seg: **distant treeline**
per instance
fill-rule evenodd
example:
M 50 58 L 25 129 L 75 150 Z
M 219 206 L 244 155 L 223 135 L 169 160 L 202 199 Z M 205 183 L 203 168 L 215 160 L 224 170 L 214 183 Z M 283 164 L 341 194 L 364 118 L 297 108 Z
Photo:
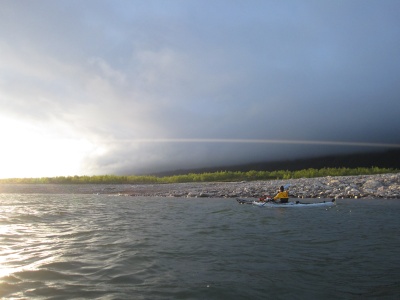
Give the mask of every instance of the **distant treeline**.
M 369 168 L 373 167 L 384 168 L 400 169 L 400 149 L 374 152 L 346 154 L 340 155 L 331 155 L 318 157 L 289 160 L 257 162 L 240 165 L 220 166 L 207 168 L 174 170 L 152 174 L 159 177 L 178 175 L 184 175 L 190 173 L 210 173 L 222 170 L 235 172 L 238 171 L 243 172 L 254 171 L 269 171 L 282 170 L 299 171 L 311 168 L 317 169 L 328 168 L 349 168 L 353 169 L 362 168 Z
M 371 175 L 375 174 L 396 173 L 400 172 L 398 169 L 372 167 L 370 168 L 326 168 L 316 169 L 312 168 L 301 170 L 291 171 L 287 170 L 271 171 L 249 171 L 245 172 L 237 171 L 224 171 L 197 173 L 192 173 L 181 175 L 166 176 L 160 177 L 151 175 L 133 176 L 102 175 L 90 176 L 68 176 L 36 178 L 22 178 L 0 179 L 0 183 L 25 184 L 155 184 L 197 182 L 218 182 L 241 181 L 270 180 L 285 179 L 308 178 L 331 176 Z

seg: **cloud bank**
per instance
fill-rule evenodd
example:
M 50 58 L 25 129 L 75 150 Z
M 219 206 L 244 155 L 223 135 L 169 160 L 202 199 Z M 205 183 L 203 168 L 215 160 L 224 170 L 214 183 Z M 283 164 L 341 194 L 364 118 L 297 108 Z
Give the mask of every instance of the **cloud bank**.
M 209 166 L 367 150 L 400 144 L 399 134 L 400 90 L 397 80 L 400 76 L 400 23 L 399 19 L 400 5 L 397 1 L 96 1 L 4 1 L 0 13 L 0 102 L 3 133 L 10 133 L 9 120 L 29 125 L 34 131 L 18 131 L 19 140 L 36 134 L 41 146 L 37 146 L 36 154 L 49 152 L 49 145 L 63 141 L 71 142 L 65 153 L 57 147 L 59 155 L 54 158 L 55 165 L 73 153 L 79 163 L 75 169 L 61 172 L 81 174 L 134 174 L 177 168 Z M 17 164 L 14 147 L 24 147 L 10 140 L 4 151 Z M 282 141 L 255 143 L 250 140 Z M 21 155 L 30 156 L 29 146 Z M 52 176 L 69 174 L 42 174 Z

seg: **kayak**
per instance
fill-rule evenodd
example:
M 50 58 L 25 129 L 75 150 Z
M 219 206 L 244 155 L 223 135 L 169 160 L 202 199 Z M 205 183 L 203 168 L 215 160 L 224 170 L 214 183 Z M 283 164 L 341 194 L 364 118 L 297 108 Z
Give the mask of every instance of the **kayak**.
M 250 204 L 262 207 L 278 207 L 276 208 L 283 207 L 305 207 L 332 206 L 336 204 L 335 199 L 334 199 L 327 201 L 312 203 L 307 203 L 298 201 L 294 202 L 283 203 L 267 202 L 261 202 L 247 199 L 243 199 L 237 198 L 238 203 L 243 204 Z

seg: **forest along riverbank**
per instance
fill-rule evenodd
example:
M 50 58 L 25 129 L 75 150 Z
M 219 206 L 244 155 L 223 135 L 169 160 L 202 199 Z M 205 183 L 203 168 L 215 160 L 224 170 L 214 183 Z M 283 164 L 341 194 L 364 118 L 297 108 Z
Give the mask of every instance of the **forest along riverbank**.
M 125 196 L 178 197 L 232 198 L 239 197 L 250 198 L 255 197 L 257 198 L 262 195 L 274 195 L 279 187 L 282 185 L 290 184 L 289 193 L 292 198 L 381 198 L 400 199 L 400 173 L 392 174 L 329 177 L 260 181 L 238 182 L 181 183 L 171 184 L 0 184 L 0 193 L 59 194 L 105 194 Z

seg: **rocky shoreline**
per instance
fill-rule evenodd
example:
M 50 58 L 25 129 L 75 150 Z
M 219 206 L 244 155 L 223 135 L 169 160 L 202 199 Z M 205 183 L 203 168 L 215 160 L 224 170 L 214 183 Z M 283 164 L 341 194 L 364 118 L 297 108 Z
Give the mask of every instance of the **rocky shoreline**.
M 390 174 L 328 177 L 262 181 L 236 182 L 183 183 L 169 184 L 109 184 L 105 185 L 101 184 L 0 184 L 0 193 L 69 194 L 105 194 L 125 196 L 173 197 L 194 198 L 204 197 L 205 198 L 234 198 L 238 197 L 247 198 L 257 198 L 263 195 L 275 195 L 280 185 L 290 184 L 289 193 L 291 198 L 352 198 L 356 199 L 365 198 L 381 198 L 400 199 L 400 173 Z
M 148 186 L 144 185 L 135 187 L 134 193 L 127 193 L 132 196 L 190 197 L 221 198 L 234 198 L 238 197 L 249 198 L 257 198 L 263 195 L 275 195 L 280 185 L 290 184 L 289 193 L 291 198 L 352 198 L 356 199 L 365 198 L 383 198 L 400 199 L 400 173 L 397 174 L 367 175 L 312 178 L 307 178 L 283 180 L 259 181 L 224 183 L 186 183 Z

